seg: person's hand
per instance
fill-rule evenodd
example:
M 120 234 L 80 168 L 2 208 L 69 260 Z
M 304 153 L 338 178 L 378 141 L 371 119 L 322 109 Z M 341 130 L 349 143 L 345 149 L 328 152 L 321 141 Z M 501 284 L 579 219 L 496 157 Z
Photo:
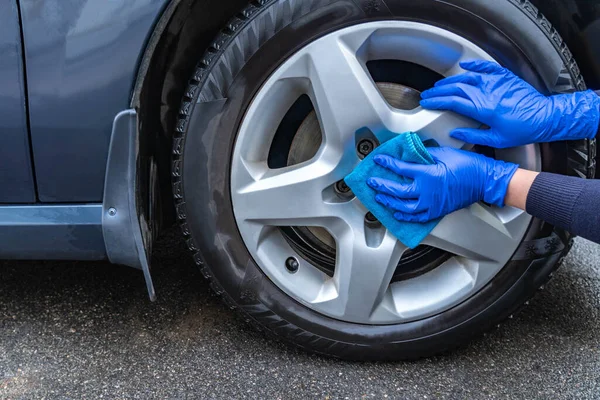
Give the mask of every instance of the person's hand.
M 508 70 L 493 62 L 478 60 L 459 63 L 468 72 L 443 79 L 437 82 L 434 87 L 423 92 L 421 104 L 425 109 L 450 110 L 469 117 L 489 126 L 491 129 L 481 129 L 459 128 L 450 133 L 451 137 L 473 144 L 477 144 L 500 148 L 512 147 L 533 143 L 594 138 L 598 130 L 600 119 L 600 97 L 592 91 L 578 92 L 547 97 Z
M 400 221 L 417 222 L 426 222 L 441 217 L 479 201 L 483 201 L 498 206 L 503 206 L 509 182 L 518 168 L 518 165 L 495 160 L 478 154 L 446 147 L 428 149 L 436 163 L 431 165 L 408 163 L 386 155 L 376 155 L 373 160 L 381 166 L 390 170 L 399 176 L 412 179 L 410 183 L 388 180 L 374 176 L 367 179 L 367 184 L 377 192 L 376 201 L 393 210 L 395 218 Z

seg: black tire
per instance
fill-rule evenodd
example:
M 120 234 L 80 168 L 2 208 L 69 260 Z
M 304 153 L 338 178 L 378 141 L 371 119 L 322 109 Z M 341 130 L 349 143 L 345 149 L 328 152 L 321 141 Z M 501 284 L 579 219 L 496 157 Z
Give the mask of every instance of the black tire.
M 275 0 L 254 1 L 225 27 L 201 59 L 183 100 L 174 138 L 173 163 L 174 190 L 177 212 L 186 240 L 203 274 L 230 308 L 238 310 L 246 320 L 284 340 L 314 352 L 349 359 L 413 359 L 438 353 L 456 347 L 496 325 L 519 309 L 549 277 L 570 248 L 571 236 L 538 220 L 533 221 L 521 246 L 510 261 L 486 287 L 464 302 L 445 312 L 422 320 L 397 325 L 358 325 L 329 318 L 301 305 L 284 293 L 266 277 L 251 257 L 241 239 L 233 214 L 230 193 L 230 161 L 239 124 L 253 96 L 276 67 L 303 45 L 331 31 L 354 24 L 377 19 L 407 19 L 436 25 L 452 31 L 476 43 L 506 66 L 547 92 L 583 90 L 585 85 L 573 58 L 557 33 L 529 2 L 524 0 L 499 0 L 482 2 L 478 0 Z M 592 176 L 594 143 L 580 141 L 542 145 L 543 170 L 581 176 Z

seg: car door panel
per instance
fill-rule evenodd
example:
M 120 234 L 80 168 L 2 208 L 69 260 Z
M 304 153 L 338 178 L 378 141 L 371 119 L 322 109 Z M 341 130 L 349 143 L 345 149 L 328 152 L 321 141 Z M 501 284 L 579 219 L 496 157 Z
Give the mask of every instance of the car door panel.
M 19 11 L 15 0 L 2 0 L 0 4 L 0 203 L 31 203 L 36 201 L 33 176 L 30 157 L 30 150 L 27 125 L 26 98 L 21 36 L 19 24 Z
M 29 94 L 31 136 L 39 199 L 43 202 L 70 202 L 77 203 L 102 201 L 106 163 L 113 120 L 120 111 L 128 108 L 140 57 L 144 50 L 146 41 L 167 0 L 20 0 L 22 13 Z

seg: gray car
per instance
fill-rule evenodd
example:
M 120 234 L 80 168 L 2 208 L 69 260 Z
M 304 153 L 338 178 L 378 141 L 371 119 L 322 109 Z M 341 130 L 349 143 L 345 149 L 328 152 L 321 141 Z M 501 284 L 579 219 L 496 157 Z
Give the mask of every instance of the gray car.
M 424 110 L 419 106 L 420 94 L 442 77 L 460 73 L 459 61 L 470 59 L 497 60 L 546 94 L 600 87 L 600 0 L 253 0 L 3 0 L 0 9 L 0 259 L 104 260 L 141 270 L 151 299 L 155 298 L 150 265 L 153 242 L 163 229 L 177 223 L 198 267 L 225 303 L 257 328 L 310 351 L 348 359 L 412 359 L 439 353 L 464 343 L 514 314 L 549 278 L 571 247 L 572 235 L 510 207 L 501 209 L 480 203 L 446 216 L 418 248 L 410 250 L 381 226 L 342 181 L 383 139 L 387 132 L 417 132 L 422 138 L 515 162 L 528 169 L 594 178 L 596 158 L 595 139 L 499 149 L 464 144 L 447 135 L 455 127 L 479 127 L 480 123 L 452 113 Z

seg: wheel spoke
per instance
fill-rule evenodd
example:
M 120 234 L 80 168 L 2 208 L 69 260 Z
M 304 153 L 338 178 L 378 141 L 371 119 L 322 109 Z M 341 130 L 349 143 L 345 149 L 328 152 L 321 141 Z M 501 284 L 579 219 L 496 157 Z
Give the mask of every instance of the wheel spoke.
M 460 148 L 471 147 L 463 142 L 450 137 L 449 133 L 456 128 L 477 128 L 481 126 L 479 122 L 455 113 L 447 111 L 427 110 L 420 107 L 410 111 L 395 110 L 389 129 L 395 132 L 416 132 L 423 140 L 432 139 L 436 140 L 439 145 Z M 482 51 L 473 44 L 458 37 L 451 41 L 446 38 L 438 38 L 442 41 L 429 40 L 424 43 L 416 38 L 430 38 L 431 33 L 422 31 L 414 37 L 407 36 L 406 45 L 414 48 L 411 54 L 414 58 L 407 59 L 422 65 L 427 65 L 432 69 L 445 76 L 451 76 L 466 72 L 458 65 L 463 61 L 477 59 L 493 60 L 489 55 L 482 56 Z M 418 51 L 418 45 L 428 45 L 432 47 L 428 51 Z
M 506 249 L 515 249 L 520 241 L 520 235 L 513 236 L 506 226 L 489 208 L 479 204 L 475 204 L 468 208 L 460 210 L 445 217 L 422 243 L 445 250 L 451 253 L 471 259 L 486 261 L 498 261 L 506 259 Z
M 326 283 L 323 292 L 332 294 L 318 305 L 333 315 L 347 320 L 362 321 L 368 320 L 380 303 L 389 287 L 392 276 L 406 247 L 388 232 L 378 247 L 369 247 L 366 242 L 365 232 L 363 226 L 351 228 L 347 225 L 342 229 L 334 229 L 333 233 L 337 243 L 337 251 L 336 266 L 334 278 Z
M 457 59 L 452 62 L 449 66 L 445 66 L 446 70 L 441 73 L 446 77 L 464 73 L 466 71 L 460 67 L 460 63 L 464 61 L 468 61 L 478 59 L 482 59 L 490 61 L 494 61 L 492 57 L 488 56 L 481 57 L 481 51 L 478 51 L 472 43 L 465 42 L 461 43 L 459 55 Z
M 297 59 L 282 74 L 280 79 L 301 78 L 307 78 L 310 82 L 309 94 L 318 114 L 326 146 L 333 146 L 340 150 L 347 150 L 347 146 L 353 146 L 353 140 L 355 132 L 362 127 L 369 127 L 377 131 L 391 116 L 391 109 L 379 91 L 366 69 L 358 59 L 353 45 L 348 45 L 347 41 L 334 35 L 322 39 L 314 43 L 312 51 Z
M 321 157 L 313 161 L 286 168 L 276 169 L 270 169 L 263 163 L 254 164 L 244 161 L 245 170 L 249 183 L 240 186 L 236 193 L 236 200 L 240 207 L 238 207 L 236 216 L 242 220 L 258 222 L 268 225 L 282 226 L 286 225 L 321 226 L 325 218 L 340 216 L 341 209 L 344 204 L 328 203 L 323 201 L 322 191 L 336 181 L 334 168 Z
M 426 277 L 420 276 L 415 279 L 398 281 L 392 284 L 392 297 L 395 310 L 407 319 L 412 319 L 420 315 L 440 312 L 442 307 L 449 304 L 454 304 L 474 286 L 477 275 L 479 262 L 471 261 L 475 265 L 463 264 L 457 257 L 449 259 L 439 267 L 428 272 Z M 494 268 L 489 270 L 494 272 Z
M 448 111 L 427 110 L 420 107 L 412 111 L 395 111 L 393 129 L 396 132 L 417 132 L 422 140 L 434 139 L 440 146 L 447 146 L 457 148 L 461 148 L 465 147 L 465 143 L 449 136 L 450 132 L 456 127 L 475 128 L 482 126 L 479 122 L 452 112 Z

